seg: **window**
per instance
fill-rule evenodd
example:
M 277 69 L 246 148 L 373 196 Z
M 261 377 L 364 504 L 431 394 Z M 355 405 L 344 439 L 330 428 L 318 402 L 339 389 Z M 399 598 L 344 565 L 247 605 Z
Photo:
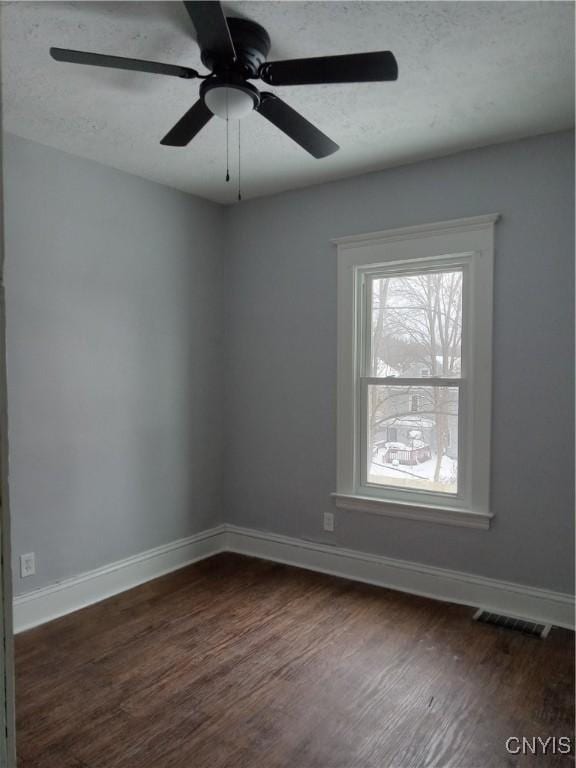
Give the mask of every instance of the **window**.
M 493 240 L 496 215 L 492 215 L 337 240 L 339 265 L 338 468 L 336 504 L 345 508 L 480 528 L 489 528 L 489 475 Z
M 417 271 L 407 266 L 405 270 L 397 267 L 371 274 L 365 280 L 367 298 L 365 310 L 370 327 L 367 355 L 370 380 L 382 379 L 381 383 L 368 383 L 366 424 L 361 431 L 368 436 L 366 477 L 368 483 L 399 488 L 431 491 L 453 495 L 457 493 L 458 461 L 458 448 L 448 449 L 449 433 L 458 433 L 458 387 L 418 386 L 418 378 L 448 377 L 460 383 L 462 334 L 462 303 L 463 269 L 438 269 L 420 266 Z M 402 428 L 403 440 L 385 453 L 376 450 L 383 431 L 392 422 Z M 393 386 L 383 383 L 391 377 L 395 378 Z M 429 367 L 422 368 L 421 363 L 427 363 Z
M 411 412 L 418 412 L 420 409 L 420 396 L 418 395 L 412 395 L 411 398 L 411 404 L 410 408 Z

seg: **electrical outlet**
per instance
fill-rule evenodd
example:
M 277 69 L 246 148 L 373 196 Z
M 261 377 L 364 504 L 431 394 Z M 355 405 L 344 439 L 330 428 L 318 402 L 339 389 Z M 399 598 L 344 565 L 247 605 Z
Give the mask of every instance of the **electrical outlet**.
M 324 531 L 333 532 L 334 530 L 334 526 L 335 522 L 334 513 L 330 512 L 324 512 L 323 515 L 323 525 Z
M 35 553 L 29 553 L 20 556 L 20 574 L 22 578 L 23 578 L 36 574 L 35 559 Z

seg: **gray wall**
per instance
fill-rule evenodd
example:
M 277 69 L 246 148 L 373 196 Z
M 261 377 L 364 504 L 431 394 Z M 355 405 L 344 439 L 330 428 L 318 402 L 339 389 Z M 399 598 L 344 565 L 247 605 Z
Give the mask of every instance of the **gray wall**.
M 38 576 L 14 582 L 17 594 L 95 568 L 227 520 L 242 525 L 570 593 L 573 569 L 573 134 L 557 134 L 480 150 L 237 205 L 227 209 L 15 137 L 7 137 L 5 157 L 7 250 L 6 281 L 13 555 L 36 551 Z M 335 487 L 336 363 L 336 260 L 332 237 L 499 211 L 496 252 L 492 509 L 497 517 L 488 533 L 337 510 L 335 534 L 321 531 L 322 512 L 335 510 L 328 496 Z
M 221 517 L 222 375 L 222 208 L 164 187 L 9 135 L 5 143 L 6 225 L 7 356 L 15 592 L 20 593 L 106 564 L 214 525 Z M 15 558 L 31 550 L 37 554 L 37 576 L 20 580 Z
M 243 203 L 227 210 L 227 279 L 231 290 L 227 302 L 228 375 L 225 464 L 226 514 L 236 524 L 571 593 L 573 585 L 573 313 L 574 219 L 573 134 L 563 133 L 488 148 L 308 189 Z M 334 510 L 328 494 L 335 490 L 336 362 L 336 253 L 329 240 L 333 237 L 492 212 L 503 214 L 496 233 L 492 508 L 497 518 L 488 532 L 337 511 L 335 535 L 321 531 L 321 513 Z

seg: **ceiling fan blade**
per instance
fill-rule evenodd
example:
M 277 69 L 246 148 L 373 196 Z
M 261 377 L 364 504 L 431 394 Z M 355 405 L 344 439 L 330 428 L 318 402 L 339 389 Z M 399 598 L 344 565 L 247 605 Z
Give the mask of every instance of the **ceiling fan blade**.
M 236 55 L 231 35 L 221 3 L 214 0 L 192 0 L 183 2 L 196 30 L 198 44 L 202 52 L 208 52 L 212 54 L 234 60 Z
M 397 80 L 398 74 L 398 67 L 394 55 L 389 51 L 288 60 L 265 63 L 261 68 L 259 74 L 260 78 L 269 85 L 289 85 L 391 81 Z
M 312 155 L 316 158 L 323 158 L 337 151 L 340 147 L 312 124 L 282 100 L 273 94 L 265 92 L 261 94 L 261 102 L 256 109 L 262 115 Z
M 194 69 L 173 65 L 115 56 L 57 48 L 51 47 L 50 52 L 51 56 L 57 61 L 119 69 L 167 75 L 190 79 L 198 77 L 198 73 Z
M 182 147 L 187 145 L 209 121 L 213 117 L 213 113 L 206 107 L 203 101 L 200 98 L 192 107 L 178 122 L 160 142 L 162 145 Z

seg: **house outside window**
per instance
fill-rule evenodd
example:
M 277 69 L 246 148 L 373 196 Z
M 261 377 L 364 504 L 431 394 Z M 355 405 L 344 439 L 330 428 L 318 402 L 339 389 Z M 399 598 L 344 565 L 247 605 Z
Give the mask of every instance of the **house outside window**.
M 339 350 L 338 411 L 338 471 L 335 504 L 346 508 L 481 528 L 490 527 L 489 476 L 493 244 L 495 215 L 338 239 L 339 302 L 338 313 Z

